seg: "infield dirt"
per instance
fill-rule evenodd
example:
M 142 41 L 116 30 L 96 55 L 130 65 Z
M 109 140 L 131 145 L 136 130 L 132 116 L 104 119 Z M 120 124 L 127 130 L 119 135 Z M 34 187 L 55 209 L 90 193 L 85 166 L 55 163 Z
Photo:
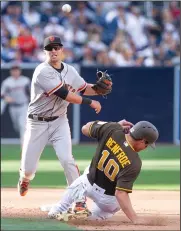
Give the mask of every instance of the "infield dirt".
M 147 226 L 143 225 L 132 225 L 131 223 L 121 211 L 115 214 L 111 219 L 104 221 L 97 221 L 77 220 L 69 221 L 68 224 L 75 226 L 80 229 L 85 230 L 180 230 L 180 191 L 134 191 L 130 196 L 133 206 L 136 212 L 147 220 L 148 224 Z M 30 189 L 28 193 L 25 197 L 20 197 L 16 188 L 1 188 L 1 217 L 20 218 L 34 218 L 47 219 L 47 212 L 40 211 L 39 207 L 43 205 L 49 204 L 53 204 L 60 200 L 63 194 L 64 190 L 60 189 Z M 87 203 L 89 208 L 91 208 L 91 200 L 88 199 Z

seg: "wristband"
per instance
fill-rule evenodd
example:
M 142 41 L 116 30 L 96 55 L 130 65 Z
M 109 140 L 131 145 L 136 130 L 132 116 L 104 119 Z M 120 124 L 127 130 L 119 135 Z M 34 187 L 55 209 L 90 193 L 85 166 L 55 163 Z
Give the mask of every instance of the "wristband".
M 84 97 L 82 97 L 82 104 L 86 104 L 90 105 L 92 102 L 92 100 L 88 98 Z

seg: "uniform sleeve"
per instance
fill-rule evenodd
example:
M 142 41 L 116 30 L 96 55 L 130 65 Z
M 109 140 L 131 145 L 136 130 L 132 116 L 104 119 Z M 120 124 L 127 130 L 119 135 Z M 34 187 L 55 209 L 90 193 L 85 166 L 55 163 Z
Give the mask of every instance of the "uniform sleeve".
M 83 90 L 87 87 L 87 83 L 86 82 L 79 74 L 74 67 L 71 67 L 72 75 L 73 76 L 74 76 L 73 84 L 73 88 L 77 90 L 77 92 L 79 92 Z
M 119 172 L 117 180 L 116 190 L 125 191 L 129 193 L 132 193 L 133 184 L 135 180 L 136 180 L 140 172 L 141 168 L 141 162 L 140 162 L 136 164 L 135 163 L 127 166 L 126 168 Z
M 46 96 L 50 96 L 51 95 L 56 91 L 63 86 L 63 82 L 61 76 L 55 71 L 51 68 L 46 68 L 39 73 L 37 77 L 37 82 L 45 92 Z
M 89 128 L 89 136 L 93 138 L 97 138 L 95 139 L 100 140 L 104 135 L 117 128 L 120 129 L 121 129 L 121 127 L 118 123 L 114 122 L 106 122 L 100 121 L 96 121 L 92 123 Z
M 4 97 L 8 92 L 8 88 L 6 80 L 2 82 L 1 89 L 1 97 Z

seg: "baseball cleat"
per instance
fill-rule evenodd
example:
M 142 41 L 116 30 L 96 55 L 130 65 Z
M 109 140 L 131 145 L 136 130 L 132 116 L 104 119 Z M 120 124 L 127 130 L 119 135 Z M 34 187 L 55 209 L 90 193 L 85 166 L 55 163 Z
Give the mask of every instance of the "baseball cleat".
M 72 213 L 60 213 L 56 214 L 56 217 L 55 218 L 60 221 L 68 221 L 73 219 L 74 214 Z
M 74 210 L 73 210 L 75 213 L 80 212 L 84 212 L 88 210 L 87 207 L 86 203 L 84 202 L 77 202 L 75 205 Z
M 27 194 L 29 185 L 29 181 L 19 181 L 18 184 L 18 190 L 21 196 L 25 196 Z
M 59 213 L 56 215 L 56 219 L 60 221 L 67 221 L 79 219 L 85 219 L 91 215 L 91 212 L 87 210 L 83 212 L 83 211 L 75 213 Z

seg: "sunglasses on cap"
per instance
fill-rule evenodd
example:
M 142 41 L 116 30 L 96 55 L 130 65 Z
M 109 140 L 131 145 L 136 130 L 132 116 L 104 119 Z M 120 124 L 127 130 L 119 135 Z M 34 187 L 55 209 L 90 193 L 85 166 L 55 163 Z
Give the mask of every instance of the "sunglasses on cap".
M 52 51 L 54 48 L 56 51 L 61 49 L 63 47 L 59 45 L 55 45 L 57 46 L 49 46 L 45 47 L 45 50 L 50 51 Z

